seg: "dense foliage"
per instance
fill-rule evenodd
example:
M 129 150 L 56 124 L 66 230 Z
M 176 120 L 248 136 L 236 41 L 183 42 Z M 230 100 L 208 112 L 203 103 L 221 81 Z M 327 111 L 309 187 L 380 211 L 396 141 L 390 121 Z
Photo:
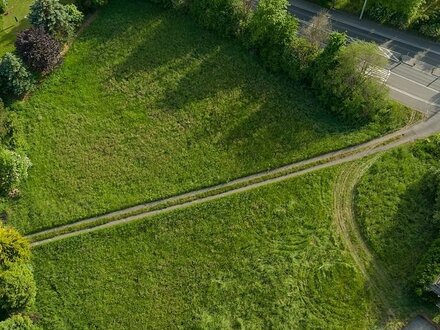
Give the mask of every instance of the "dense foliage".
M 59 62 L 60 60 L 61 44 L 41 28 L 36 28 L 32 27 L 32 28 L 27 29 L 18 34 L 15 44 L 17 53 L 28 67 L 32 70 L 41 73 L 45 72 L 46 73 L 52 71 Z
M 7 0 L 0 0 L 0 14 L 2 14 L 6 12 L 7 8 Z
M 0 92 L 2 96 L 9 97 L 21 97 L 34 88 L 34 80 L 31 74 L 24 65 L 21 59 L 15 55 L 11 53 L 6 53 L 0 60 Z
M 191 15 L 203 26 L 224 35 L 232 35 L 240 33 L 245 20 L 245 11 L 241 0 L 189 0 L 185 3 Z
M 78 25 L 83 19 L 83 15 L 76 8 L 74 4 L 63 5 L 57 0 L 37 0 L 31 5 L 29 16 L 29 20 L 34 27 L 41 28 L 56 39 L 64 41 L 72 37 L 73 34 Z
M 257 50 L 265 60 L 272 68 L 277 70 L 283 68 L 286 62 L 285 58 L 294 42 L 298 27 L 298 22 L 287 10 L 288 4 L 288 0 L 261 0 L 258 5 L 249 22 L 248 31 L 249 45 Z
M 30 262 L 30 251 L 29 242 L 14 229 L 9 227 L 0 226 L 0 270 L 4 270 L 12 266 L 11 265 L 24 263 L 25 264 Z
M 0 322 L 0 330 L 38 330 L 41 328 L 39 328 L 33 324 L 31 319 L 28 316 L 20 314 L 15 314 L 6 320 Z
M 19 317 L 14 318 L 14 314 L 24 312 L 34 304 L 36 295 L 36 285 L 30 263 L 30 247 L 29 242 L 25 239 L 14 229 L 0 226 L 0 314 L 2 318 L 11 317 L 11 319 L 4 322 L 0 323 L 0 329 L 6 329 L 16 323 L 17 329 L 30 329 L 31 324 L 27 318 Z M 29 328 L 25 327 L 27 324 Z
M 18 188 L 23 181 L 27 179 L 28 173 L 31 163 L 27 156 L 15 151 L 9 150 L 1 147 L 0 152 L 0 194 L 6 195 L 14 189 Z
M 440 277 L 440 234 L 439 238 L 432 243 L 431 246 L 425 254 L 420 262 L 417 266 L 413 275 L 416 294 L 426 296 L 428 297 L 431 296 L 429 287 Z M 437 298 L 436 296 L 433 298 Z
M 10 312 L 23 311 L 32 306 L 35 302 L 36 290 L 36 285 L 33 277 L 33 273 L 29 264 L 18 264 L 18 263 L 9 267 L 8 269 L 0 271 L 0 310 Z
M 368 0 L 366 13 L 369 17 L 382 23 L 396 26 L 403 29 L 410 29 L 418 31 L 426 36 L 440 40 L 440 0 Z M 357 15 L 361 12 L 365 0 L 311 0 L 317 3 L 328 8 L 344 9 Z

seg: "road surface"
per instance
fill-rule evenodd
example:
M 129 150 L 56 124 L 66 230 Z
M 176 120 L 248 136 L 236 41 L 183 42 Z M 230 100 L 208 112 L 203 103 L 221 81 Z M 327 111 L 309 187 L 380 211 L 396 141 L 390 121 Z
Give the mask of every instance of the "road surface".
M 410 107 L 420 111 L 430 116 L 440 111 L 440 44 L 427 40 L 406 32 L 394 29 L 366 20 L 361 21 L 355 16 L 339 11 L 329 10 L 333 29 L 345 33 L 352 38 L 367 41 L 375 42 L 383 48 L 389 50 L 390 59 L 389 67 L 390 73 L 385 83 L 390 87 L 390 95 L 398 101 Z M 291 4 L 288 10 L 302 21 L 307 22 L 324 8 L 303 0 L 290 0 Z

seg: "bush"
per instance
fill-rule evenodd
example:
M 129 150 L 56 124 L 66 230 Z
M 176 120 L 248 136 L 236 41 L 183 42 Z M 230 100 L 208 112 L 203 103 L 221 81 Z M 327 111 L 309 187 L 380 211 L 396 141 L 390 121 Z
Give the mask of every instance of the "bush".
M 296 36 L 298 25 L 297 20 L 287 11 L 288 5 L 288 0 L 261 0 L 258 6 L 250 20 L 247 29 L 247 42 L 250 47 L 256 49 L 266 61 L 269 66 L 274 70 L 278 70 L 282 69 L 285 63 L 285 58 L 290 51 Z
M 41 28 L 36 28 L 32 27 L 32 28 L 27 29 L 18 34 L 15 44 L 17 53 L 28 67 L 32 70 L 40 73 L 45 72 L 51 72 L 60 61 L 61 44 Z
M 27 156 L 21 154 L 10 150 L 4 149 L 0 149 L 0 193 L 4 195 L 8 194 L 12 189 L 16 188 L 20 185 L 22 181 L 26 180 L 28 175 L 28 170 L 32 164 Z
M 416 294 L 420 296 L 426 295 L 429 296 L 429 286 L 437 279 L 440 274 L 440 237 L 434 241 L 428 251 L 417 266 L 414 275 L 413 281 Z
M 72 37 L 74 32 L 78 25 L 78 21 L 82 19 L 82 14 L 78 11 L 74 5 L 63 5 L 57 0 L 36 0 L 32 5 L 30 9 L 29 18 L 31 24 L 35 27 L 44 29 L 49 34 L 58 40 L 65 41 Z
M 27 264 L 15 263 L 8 269 L 0 272 L 0 309 L 7 313 L 22 311 L 34 304 L 36 293 L 36 286 L 31 267 Z
M 242 27 L 246 19 L 246 12 L 242 0 L 188 0 L 189 13 L 203 26 L 207 28 L 218 32 L 223 35 L 237 35 L 241 33 Z
M 64 5 L 64 9 L 68 18 L 69 23 L 72 27 L 76 31 L 81 25 L 84 19 L 84 16 L 82 12 L 73 4 L 66 4 L 68 5 Z
M 15 314 L 6 320 L 1 322 L 0 323 L 0 330 L 38 330 L 39 328 L 33 324 L 31 319 L 28 317 L 24 315 L 19 314 Z
M 0 0 L 0 14 L 4 14 L 6 12 L 7 8 L 7 0 Z
M 6 53 L 0 60 L 0 82 L 1 92 L 3 96 L 10 97 L 21 97 L 25 94 L 33 89 L 34 85 L 34 81 L 32 76 L 26 68 L 21 60 L 15 55 L 11 53 Z
M 0 270 L 4 270 L 10 267 L 15 264 L 20 263 L 29 263 L 31 254 L 29 242 L 23 237 L 14 228 L 0 226 Z

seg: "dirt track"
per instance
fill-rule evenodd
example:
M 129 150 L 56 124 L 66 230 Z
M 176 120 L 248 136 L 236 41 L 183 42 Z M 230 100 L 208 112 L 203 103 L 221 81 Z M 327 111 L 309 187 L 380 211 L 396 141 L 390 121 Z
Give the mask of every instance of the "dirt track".
M 191 192 L 165 199 L 132 207 L 100 216 L 82 220 L 66 225 L 45 230 L 27 236 L 32 242 L 32 247 L 106 228 L 142 219 L 147 217 L 188 207 L 228 196 L 282 181 L 322 169 L 356 160 L 388 150 L 416 140 L 426 138 L 440 131 L 440 113 L 425 121 L 362 144 L 326 154 L 310 159 L 280 167 L 272 170 L 237 179 L 230 182 Z

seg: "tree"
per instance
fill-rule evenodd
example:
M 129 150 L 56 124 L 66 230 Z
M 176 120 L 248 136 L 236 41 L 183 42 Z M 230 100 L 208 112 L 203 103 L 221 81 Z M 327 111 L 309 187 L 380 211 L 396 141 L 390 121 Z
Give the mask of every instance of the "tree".
M 0 60 L 0 90 L 4 97 L 21 97 L 25 94 L 33 89 L 34 85 L 34 80 L 32 76 L 26 68 L 21 60 L 15 55 L 11 53 L 6 53 Z
M 33 324 L 31 319 L 25 315 L 19 314 L 14 314 L 14 315 L 7 319 L 7 320 L 0 322 L 0 330 L 39 330 L 39 328 Z
M 387 61 L 381 54 L 376 44 L 364 42 L 355 42 L 341 49 L 339 54 L 337 63 L 334 68 L 328 72 L 326 82 L 324 87 L 328 89 L 332 96 L 329 101 L 332 110 L 343 117 L 353 121 L 362 122 L 368 121 L 374 119 L 379 112 L 386 109 L 388 105 L 387 94 L 387 89 L 381 84 L 376 79 L 371 73 L 374 71 L 384 70 Z
M 32 5 L 30 9 L 29 18 L 31 24 L 35 27 L 44 29 L 49 34 L 58 40 L 65 41 L 72 37 L 80 19 L 79 12 L 74 5 L 63 5 L 57 0 L 36 0 Z M 82 13 L 81 15 L 81 21 L 82 19 Z
M 16 50 L 19 55 L 27 66 L 32 70 L 40 73 L 52 71 L 59 62 L 60 60 L 61 44 L 51 36 L 44 31 L 44 29 L 32 27 L 19 33 L 15 42 Z
M 312 18 L 309 25 L 308 25 L 303 29 L 303 33 L 306 39 L 308 39 L 311 43 L 317 47 L 324 46 L 327 42 L 330 36 L 332 27 L 330 19 L 328 14 L 326 11 L 322 11 Z
M 309 80 L 311 81 L 312 88 L 319 92 L 324 100 L 328 99 L 330 91 L 326 87 L 328 79 L 331 79 L 329 72 L 339 65 L 341 50 L 345 47 L 347 41 L 347 37 L 344 33 L 334 32 L 330 34 L 329 39 L 325 48 L 316 58 L 308 73 Z
M 13 228 L 9 227 L 0 226 L 0 270 L 4 270 L 10 267 L 11 265 L 19 263 L 30 263 L 30 255 L 31 255 L 29 242 L 17 231 Z
M 3 312 L 10 313 L 19 311 L 23 311 L 34 304 L 36 295 L 36 285 L 30 264 L 16 263 L 6 270 L 0 271 L 0 308 Z
M 297 34 L 298 22 L 287 10 L 289 4 L 287 0 L 261 0 L 258 5 L 248 24 L 248 42 L 249 46 L 258 50 L 262 56 L 273 69 L 279 69 L 283 67 L 284 57 L 289 51 Z
M 4 195 L 8 193 L 13 189 L 18 187 L 23 181 L 27 179 L 28 174 L 28 170 L 32 165 L 28 157 L 22 154 L 6 149 L 0 149 L 0 193 Z
M 6 1 L 8 0 L 0 0 L 0 14 L 2 14 L 6 12 L 8 2 Z

